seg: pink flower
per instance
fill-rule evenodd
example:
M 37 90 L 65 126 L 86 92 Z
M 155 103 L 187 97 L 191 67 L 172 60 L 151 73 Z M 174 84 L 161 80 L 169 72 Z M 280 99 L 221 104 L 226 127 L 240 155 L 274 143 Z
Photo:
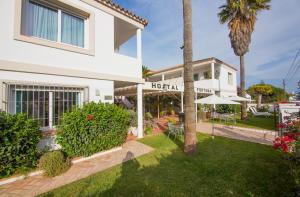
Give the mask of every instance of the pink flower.
M 284 123 L 280 123 L 276 126 L 279 128 L 286 128 L 287 125 Z

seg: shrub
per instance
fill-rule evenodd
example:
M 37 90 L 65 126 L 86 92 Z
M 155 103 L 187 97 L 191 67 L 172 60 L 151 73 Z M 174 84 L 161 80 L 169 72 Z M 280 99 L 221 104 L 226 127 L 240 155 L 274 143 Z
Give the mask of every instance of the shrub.
M 61 125 L 58 126 L 57 138 L 57 142 L 62 146 L 62 150 L 66 152 L 70 156 L 88 156 L 101 151 L 110 149 L 114 147 L 119 146 L 125 142 L 127 134 L 127 131 L 130 125 L 130 116 L 129 112 L 113 104 L 103 104 L 89 103 L 80 108 L 76 108 L 69 112 L 63 114 Z
M 146 126 L 145 133 L 146 135 L 150 135 L 154 132 L 153 131 L 152 127 L 148 126 L 147 128 Z
M 38 123 L 32 119 L 28 119 L 25 114 L 10 115 L 3 112 L 0 112 L 0 169 L 0 177 L 8 176 L 18 171 L 23 171 L 32 167 L 36 166 L 38 158 L 38 144 L 41 137 L 41 133 L 39 129 Z
M 232 105 L 227 105 L 223 104 L 225 105 L 217 105 L 216 107 L 216 111 L 221 114 L 229 113 L 233 113 L 234 111 L 234 106 Z
M 128 110 L 128 112 L 130 116 L 130 126 L 133 127 L 137 127 L 137 113 L 136 112 L 132 110 Z
M 148 113 L 145 113 L 145 119 L 148 120 L 152 120 L 153 118 L 152 114 L 150 112 L 146 112 Z
M 46 175 L 52 177 L 59 175 L 65 172 L 69 169 L 71 163 L 69 159 L 65 157 L 63 153 L 60 151 L 51 151 L 53 152 L 48 152 L 43 155 L 40 159 L 39 161 L 39 165 L 38 165 L 40 169 L 44 170 Z

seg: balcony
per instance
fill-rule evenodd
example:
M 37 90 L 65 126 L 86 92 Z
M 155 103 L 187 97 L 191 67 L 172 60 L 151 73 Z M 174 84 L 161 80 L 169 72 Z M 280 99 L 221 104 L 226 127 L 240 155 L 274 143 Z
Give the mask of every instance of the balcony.
M 194 84 L 195 88 L 201 88 L 212 89 L 216 91 L 218 91 L 220 89 L 219 80 L 217 79 L 205 79 L 203 80 L 195 81 Z

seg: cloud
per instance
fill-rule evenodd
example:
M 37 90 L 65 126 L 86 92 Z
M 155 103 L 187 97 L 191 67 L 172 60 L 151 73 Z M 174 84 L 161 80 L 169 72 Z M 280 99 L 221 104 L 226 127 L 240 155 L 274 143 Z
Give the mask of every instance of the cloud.
M 264 11 L 259 14 L 249 51 L 246 55 L 246 68 L 247 86 L 264 79 L 266 83 L 280 84 L 282 80 L 285 76 L 294 56 L 300 46 L 300 28 L 299 24 L 300 18 L 300 13 L 298 9 L 300 6 L 300 0 L 273 0 L 271 4 L 272 8 L 270 11 Z M 114 0 L 118 3 L 149 20 L 149 26 L 143 31 L 143 63 L 153 69 L 157 69 L 182 63 L 182 50 L 179 49 L 183 42 L 182 5 L 182 0 Z M 228 36 L 229 33 L 227 25 L 220 25 L 217 15 L 219 6 L 223 4 L 226 0 L 219 0 L 215 1 L 209 0 L 193 0 L 193 38 L 194 60 L 213 56 L 238 67 L 239 63 L 239 58 L 235 56 L 231 48 Z M 295 89 L 297 80 L 300 80 L 300 71 L 288 85 L 288 90 Z

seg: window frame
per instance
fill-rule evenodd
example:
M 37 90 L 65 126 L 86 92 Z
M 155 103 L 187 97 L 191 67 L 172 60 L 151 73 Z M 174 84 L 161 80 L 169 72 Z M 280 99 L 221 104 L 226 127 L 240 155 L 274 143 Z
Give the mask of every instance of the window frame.
M 58 36 L 57 41 L 53 41 L 37 37 L 35 37 L 21 34 L 22 12 L 22 6 L 23 0 L 16 0 L 15 11 L 15 20 L 14 35 L 14 39 L 20 41 L 44 46 L 54 48 L 60 49 L 72 52 L 84 54 L 94 56 L 95 54 L 95 17 L 94 13 L 66 0 L 53 0 L 49 1 L 39 0 L 31 0 L 31 1 L 40 5 L 48 7 L 51 9 L 56 9 L 58 12 L 58 28 Z M 80 18 L 84 19 L 84 48 L 79 46 L 73 45 L 67 43 L 61 42 L 61 12 Z
M 228 80 L 229 81 L 227 81 L 229 85 L 233 85 L 233 73 L 229 72 L 228 72 L 227 76 Z

